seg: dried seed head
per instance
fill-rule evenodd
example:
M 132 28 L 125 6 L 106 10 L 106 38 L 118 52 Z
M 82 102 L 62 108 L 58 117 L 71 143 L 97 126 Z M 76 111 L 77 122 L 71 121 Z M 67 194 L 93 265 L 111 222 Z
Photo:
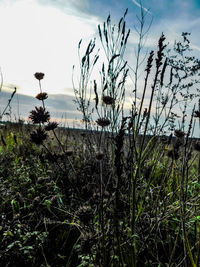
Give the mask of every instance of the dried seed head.
M 48 98 L 48 94 L 45 92 L 37 94 L 35 98 L 39 100 L 44 100 Z
M 147 64 L 145 71 L 149 74 L 152 67 L 152 65 L 154 53 L 155 52 L 151 51 L 148 59 Z
M 36 79 L 40 80 L 44 78 L 44 73 L 38 72 L 37 71 L 34 75 Z
M 36 144 L 38 145 L 42 144 L 45 139 L 46 141 L 47 135 L 43 129 L 39 128 L 37 130 L 31 133 L 31 141 Z
M 106 118 L 99 118 L 96 122 L 99 126 L 104 127 L 111 125 L 110 124 L 110 120 Z
M 47 111 L 42 107 L 35 107 L 35 110 L 32 110 L 30 113 L 32 114 L 28 117 L 32 120 L 33 123 L 44 123 L 49 121 L 50 117 L 50 115 L 48 111 Z
M 56 129 L 58 127 L 58 123 L 54 122 L 49 122 L 48 125 L 45 126 L 45 130 L 48 131 L 50 131 Z
M 175 136 L 179 138 L 180 138 L 184 137 L 185 133 L 183 131 L 179 130 L 175 130 L 174 133 Z
M 111 105 L 114 104 L 114 98 L 110 96 L 103 96 L 102 98 L 103 102 L 107 105 Z

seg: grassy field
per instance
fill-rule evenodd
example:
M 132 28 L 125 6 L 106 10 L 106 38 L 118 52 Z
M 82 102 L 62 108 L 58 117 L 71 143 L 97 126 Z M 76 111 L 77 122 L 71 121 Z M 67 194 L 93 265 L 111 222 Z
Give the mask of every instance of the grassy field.
M 1 131 L 0 161 L 1 167 L 0 182 L 1 200 L 1 221 L 0 232 L 1 238 L 0 261 L 3 266 L 76 266 L 133 266 L 135 254 L 137 266 L 181 266 L 185 260 L 187 266 L 191 266 L 191 259 L 198 267 L 200 220 L 199 211 L 199 157 L 200 143 L 196 140 L 187 139 L 177 131 L 173 141 L 168 137 L 149 137 L 142 152 L 140 167 L 134 154 L 130 154 L 134 136 L 125 135 L 125 125 L 114 137 L 104 131 L 103 135 L 91 132 L 62 129 L 53 129 L 54 133 L 50 133 L 47 140 L 39 146 L 31 140 L 30 135 L 34 128 L 27 125 L 17 124 L 5 125 Z M 141 136 L 138 141 L 134 145 L 141 147 Z M 101 142 L 101 151 L 98 147 Z
M 165 36 L 161 34 L 156 51 L 151 51 L 145 61 L 143 90 L 139 92 L 137 82 L 140 54 L 144 32 L 139 31 L 138 55 L 136 52 L 135 78 L 132 107 L 128 116 L 124 115 L 125 92 L 128 73 L 128 64 L 123 57 L 129 34 L 125 27 L 125 13 L 118 25 L 117 29 L 112 27 L 110 15 L 104 25 L 98 27 L 100 40 L 106 55 L 107 61 L 101 65 L 101 82 L 91 79 L 91 73 L 100 56 L 94 53 L 95 41 L 90 42 L 83 56 L 80 54 L 80 73 L 78 86 L 74 85 L 77 109 L 81 112 L 84 125 L 84 130 L 61 128 L 51 117 L 45 105 L 48 95 L 42 88 L 43 73 L 34 73 L 39 85 L 39 92 L 36 97 L 41 105 L 30 111 L 28 125 L 21 122 L 2 125 L 0 131 L 1 138 L 0 147 L 0 265 L 10 267 L 24 266 L 113 267 L 187 266 L 197 267 L 200 263 L 200 142 L 198 138 L 192 138 L 195 125 L 200 121 L 200 110 L 198 105 L 199 93 L 198 88 L 194 93 L 191 89 L 199 84 L 200 60 L 188 55 L 190 51 L 188 33 L 182 33 L 182 41 L 176 42 L 172 52 L 166 49 Z M 146 17 L 141 12 L 141 24 Z M 93 96 L 89 94 L 92 81 Z M 7 105 L 11 105 L 13 94 Z M 140 103 L 136 101 L 140 95 Z M 177 110 L 182 112 L 179 117 Z M 144 104 L 147 98 L 148 105 Z

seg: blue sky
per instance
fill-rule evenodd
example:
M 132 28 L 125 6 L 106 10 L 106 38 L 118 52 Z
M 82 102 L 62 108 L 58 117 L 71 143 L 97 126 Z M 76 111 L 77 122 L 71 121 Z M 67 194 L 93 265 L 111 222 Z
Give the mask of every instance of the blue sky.
M 38 93 L 38 86 L 36 81 L 32 75 L 36 72 L 45 72 L 45 78 L 43 84 L 44 90 L 51 94 L 73 96 L 72 82 L 71 77 L 73 64 L 78 65 L 77 44 L 82 37 L 85 44 L 92 38 L 97 36 L 97 25 L 102 23 L 110 12 L 113 23 L 117 23 L 127 7 L 128 8 L 127 25 L 131 30 L 127 57 L 131 59 L 130 64 L 134 64 L 134 51 L 137 41 L 134 36 L 134 25 L 137 25 L 136 15 L 140 15 L 140 5 L 139 0 L 0 0 L 0 30 L 1 34 L 0 51 L 0 65 L 4 79 L 4 83 L 3 92 L 17 86 L 18 95 L 22 94 L 33 97 Z M 191 32 L 191 44 L 194 51 L 195 55 L 199 56 L 200 52 L 199 33 L 200 25 L 200 0 L 143 0 L 142 4 L 144 8 L 149 10 L 147 22 L 153 18 L 153 21 L 146 44 L 146 49 L 156 48 L 157 40 L 163 31 L 168 40 L 171 44 L 184 31 Z M 68 111 L 68 113 L 76 114 L 75 109 L 72 112 L 72 105 Z M 26 111 L 23 107 L 22 115 L 27 117 Z M 59 104 L 55 105 L 59 108 Z

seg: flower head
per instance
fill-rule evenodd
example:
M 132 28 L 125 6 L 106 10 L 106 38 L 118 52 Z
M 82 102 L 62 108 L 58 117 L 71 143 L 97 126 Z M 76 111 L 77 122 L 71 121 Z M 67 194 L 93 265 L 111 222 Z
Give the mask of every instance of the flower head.
M 44 73 L 38 72 L 37 71 L 34 75 L 36 79 L 40 80 L 44 78 Z
M 37 98 L 39 100 L 44 100 L 48 98 L 48 94 L 45 92 L 37 94 L 35 98 Z
M 102 98 L 103 102 L 107 105 L 111 105 L 114 104 L 114 98 L 110 96 L 103 96 Z
M 184 137 L 185 133 L 183 131 L 179 130 L 175 130 L 174 133 L 175 136 L 179 138 L 180 138 Z
M 49 122 L 48 125 L 45 126 L 45 130 L 48 131 L 50 131 L 56 129 L 58 127 L 58 123 L 56 122 Z
M 45 139 L 46 141 L 47 135 L 43 129 L 39 128 L 37 130 L 31 133 L 31 141 L 36 144 L 38 145 L 42 144 Z
M 111 125 L 110 124 L 110 120 L 106 118 L 99 118 L 96 122 L 99 126 L 104 127 Z
M 35 107 L 35 110 L 32 110 L 30 113 L 32 114 L 28 117 L 32 120 L 33 123 L 44 123 L 49 121 L 50 117 L 50 116 L 49 112 L 44 109 L 46 108 L 41 107 L 37 108 L 39 107 Z

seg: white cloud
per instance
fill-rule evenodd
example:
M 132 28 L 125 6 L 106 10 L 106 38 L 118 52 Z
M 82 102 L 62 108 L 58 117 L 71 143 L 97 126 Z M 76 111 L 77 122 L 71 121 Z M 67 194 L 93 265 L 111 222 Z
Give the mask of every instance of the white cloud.
M 135 1 L 137 0 L 132 0 L 133 3 L 137 5 L 137 6 L 141 8 L 146 12 L 150 14 L 152 13 L 139 2 Z
M 45 91 L 52 93 L 63 93 L 65 87 L 72 87 L 71 79 L 72 65 L 77 63 L 77 48 L 79 40 L 82 38 L 88 40 L 94 36 L 98 22 L 93 18 L 83 18 L 63 13 L 58 9 L 48 6 L 42 6 L 33 1 L 22 0 L 13 3 L 9 2 L 1 2 L 0 7 L 0 30 L 1 34 L 0 51 L 0 65 L 2 68 L 5 83 L 20 84 L 20 93 L 31 95 L 36 95 L 38 88 L 37 83 L 34 79 L 33 74 L 38 71 L 45 72 L 45 78 L 43 82 Z

